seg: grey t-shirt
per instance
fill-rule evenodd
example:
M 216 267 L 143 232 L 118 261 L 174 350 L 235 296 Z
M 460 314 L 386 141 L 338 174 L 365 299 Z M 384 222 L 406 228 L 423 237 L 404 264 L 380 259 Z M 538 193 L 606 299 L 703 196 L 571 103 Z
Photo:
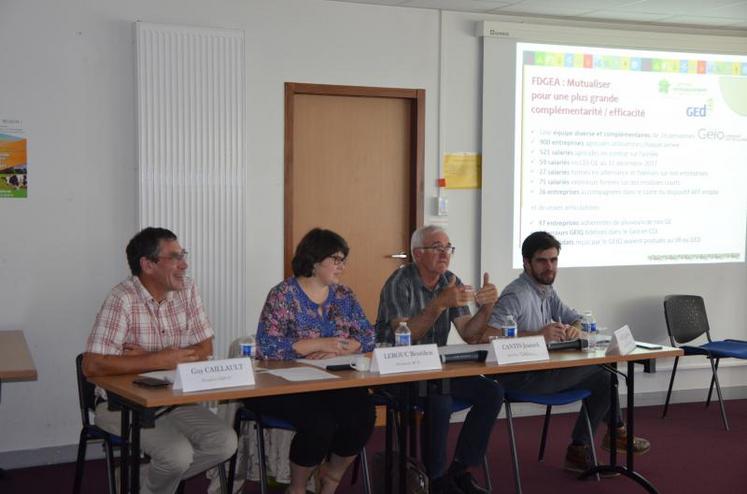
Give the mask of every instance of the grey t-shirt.
M 532 279 L 525 271 L 519 277 L 504 288 L 491 314 L 488 324 L 492 327 L 500 328 L 505 325 L 507 316 L 510 314 L 514 316 L 519 331 L 537 331 L 552 321 L 570 324 L 581 318 L 579 313 L 565 305 L 560 299 L 552 285 L 543 285 Z
M 415 264 L 413 263 L 395 271 L 385 283 L 381 291 L 376 324 L 377 341 L 394 342 L 394 334 L 391 325 L 392 320 L 403 318 L 409 319 L 416 316 L 448 285 L 448 281 L 453 274 L 449 271 L 440 277 L 434 289 L 430 290 L 424 286 Z M 469 306 L 459 306 L 443 311 L 435 322 L 433 327 L 419 341 L 413 341 L 413 344 L 420 344 L 435 343 L 440 346 L 446 345 L 452 321 L 458 317 L 470 315 Z M 457 276 L 456 281 L 456 286 L 463 286 L 461 281 Z

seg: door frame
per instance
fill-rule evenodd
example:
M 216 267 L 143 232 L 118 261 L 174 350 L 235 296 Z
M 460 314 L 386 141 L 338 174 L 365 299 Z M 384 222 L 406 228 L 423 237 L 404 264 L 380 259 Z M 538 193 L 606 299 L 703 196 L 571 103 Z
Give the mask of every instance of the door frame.
M 285 89 L 284 188 L 284 274 L 286 278 L 292 275 L 291 263 L 295 247 L 291 242 L 293 227 L 293 217 L 292 206 L 294 198 L 292 182 L 294 161 L 293 147 L 294 129 L 294 96 L 302 94 L 336 96 L 399 98 L 411 100 L 411 150 L 410 165 L 409 224 L 410 232 L 423 225 L 424 171 L 425 105 L 425 89 L 410 89 L 316 84 L 285 82 Z

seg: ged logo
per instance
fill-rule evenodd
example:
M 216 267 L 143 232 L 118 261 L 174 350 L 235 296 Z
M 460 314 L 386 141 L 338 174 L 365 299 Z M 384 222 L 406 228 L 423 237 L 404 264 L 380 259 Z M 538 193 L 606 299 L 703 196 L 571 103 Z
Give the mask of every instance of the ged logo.
M 709 99 L 701 106 L 690 106 L 686 108 L 686 115 L 689 117 L 705 117 L 713 111 L 713 99 Z

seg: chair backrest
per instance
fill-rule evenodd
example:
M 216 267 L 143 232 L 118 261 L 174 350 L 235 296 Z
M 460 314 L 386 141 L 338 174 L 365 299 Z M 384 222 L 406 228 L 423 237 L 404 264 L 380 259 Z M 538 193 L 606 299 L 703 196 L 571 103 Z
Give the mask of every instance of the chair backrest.
M 78 389 L 79 401 L 82 423 L 84 427 L 88 427 L 90 424 L 89 410 L 94 412 L 95 408 L 95 386 L 89 382 L 87 380 L 82 370 L 83 353 L 76 356 L 76 372 Z
M 664 301 L 664 308 L 667 328 L 673 347 L 677 344 L 683 344 L 691 341 L 705 333 L 710 342 L 710 330 L 708 322 L 703 298 L 699 296 L 689 295 L 667 295 Z
M 234 358 L 242 356 L 240 342 L 243 338 L 243 336 L 234 339 L 229 346 L 228 358 Z

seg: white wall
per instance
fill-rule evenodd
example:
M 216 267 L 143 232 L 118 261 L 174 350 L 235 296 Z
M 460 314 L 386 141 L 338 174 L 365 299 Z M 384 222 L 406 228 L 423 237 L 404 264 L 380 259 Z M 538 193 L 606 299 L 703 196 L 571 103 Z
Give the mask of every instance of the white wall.
M 4 383 L 0 408 L 0 453 L 76 443 L 80 428 L 73 365 L 74 356 L 83 350 L 94 316 L 109 289 L 127 275 L 124 247 L 136 228 L 136 149 L 133 21 L 243 29 L 246 34 L 247 78 L 247 141 L 248 299 L 247 330 L 253 332 L 266 292 L 283 277 L 283 83 L 287 81 L 427 89 L 426 181 L 435 183 L 438 64 L 438 15 L 436 11 L 363 6 L 311 0 L 221 1 L 184 0 L 100 1 L 5 0 L 0 5 L 0 114 L 22 120 L 29 138 L 29 199 L 0 201 L 2 231 L 0 243 L 0 329 L 24 329 L 39 373 L 37 382 Z
M 488 204 L 488 210 L 481 210 L 480 203 L 475 208 L 478 223 L 467 230 L 459 232 L 467 239 L 474 238 L 478 258 L 471 267 L 489 269 L 497 286 L 504 286 L 518 275 L 519 271 L 511 268 L 513 215 L 513 128 L 493 129 L 492 141 L 482 143 L 483 73 L 482 69 L 483 41 L 474 34 L 479 21 L 499 20 L 498 16 L 461 13 L 443 13 L 442 92 L 441 142 L 446 143 L 447 151 L 492 150 L 491 156 L 503 158 L 494 162 L 484 162 L 484 175 L 491 173 L 491 181 L 484 181 L 482 205 Z M 627 323 L 638 339 L 669 344 L 662 304 L 664 295 L 678 293 L 702 295 L 705 299 L 710 323 L 716 337 L 747 339 L 747 303 L 747 267 L 746 263 L 588 268 L 562 268 L 563 256 L 561 251 L 560 270 L 555 286 L 567 304 L 580 310 L 592 309 L 599 323 L 614 330 Z M 710 367 L 705 359 L 686 359 L 680 363 L 675 389 L 703 388 L 709 383 Z M 661 373 L 642 376 L 635 385 L 638 392 L 666 391 L 672 363 L 663 358 L 657 364 Z M 747 381 L 747 365 L 725 361 L 719 374 L 723 387 L 742 387 Z M 698 46 L 704 50 L 734 52 L 740 45 L 736 38 L 709 36 L 706 48 L 704 42 Z M 513 119 L 496 117 L 512 111 L 492 105 L 493 122 L 513 126 Z M 512 59 L 506 61 L 507 90 L 512 92 L 514 72 Z M 630 32 L 629 45 L 636 46 L 645 34 Z M 546 35 L 551 41 L 553 27 L 547 25 Z M 480 251 L 480 243 L 491 250 Z M 692 34 L 720 34 L 701 31 Z M 743 52 L 747 45 L 741 42 Z M 500 72 L 493 80 L 501 78 Z
M 247 78 L 247 190 L 248 270 L 247 330 L 252 332 L 267 290 L 283 276 L 283 85 L 285 81 L 416 88 L 427 90 L 425 160 L 426 220 L 431 220 L 440 152 L 481 150 L 481 42 L 474 34 L 474 20 L 491 17 L 311 0 L 135 0 L 123 3 L 116 0 L 4 0 L 0 5 L 0 118 L 21 118 L 29 139 L 29 199 L 0 201 L 0 329 L 24 329 L 39 373 L 38 382 L 4 383 L 0 408 L 0 453 L 74 444 L 80 429 L 72 358 L 82 350 L 96 311 L 109 289 L 127 275 L 123 247 L 136 228 L 136 174 L 133 21 L 243 29 L 246 34 Z M 454 270 L 473 283 L 480 281 L 480 191 L 448 191 L 450 210 L 447 227 L 459 252 L 453 261 Z M 661 331 L 659 297 L 640 282 L 641 272 L 634 267 L 623 283 L 613 287 L 609 299 L 620 297 L 625 301 L 613 307 L 635 324 L 656 321 Z M 745 320 L 745 267 L 718 267 L 726 296 L 708 302 L 715 323 Z M 559 290 L 578 306 L 593 289 L 582 287 L 604 276 L 561 272 Z M 669 281 L 685 291 L 702 277 L 701 267 L 692 267 Z M 496 285 L 506 284 L 515 272 L 495 273 Z M 721 285 L 714 276 L 707 280 L 715 294 Z M 643 274 L 667 278 L 666 269 Z M 661 389 L 665 375 L 660 373 L 653 389 Z M 741 385 L 744 371 L 728 384 Z M 705 377 L 698 382 L 684 386 L 704 386 Z M 484 214 L 511 215 L 492 211 Z

